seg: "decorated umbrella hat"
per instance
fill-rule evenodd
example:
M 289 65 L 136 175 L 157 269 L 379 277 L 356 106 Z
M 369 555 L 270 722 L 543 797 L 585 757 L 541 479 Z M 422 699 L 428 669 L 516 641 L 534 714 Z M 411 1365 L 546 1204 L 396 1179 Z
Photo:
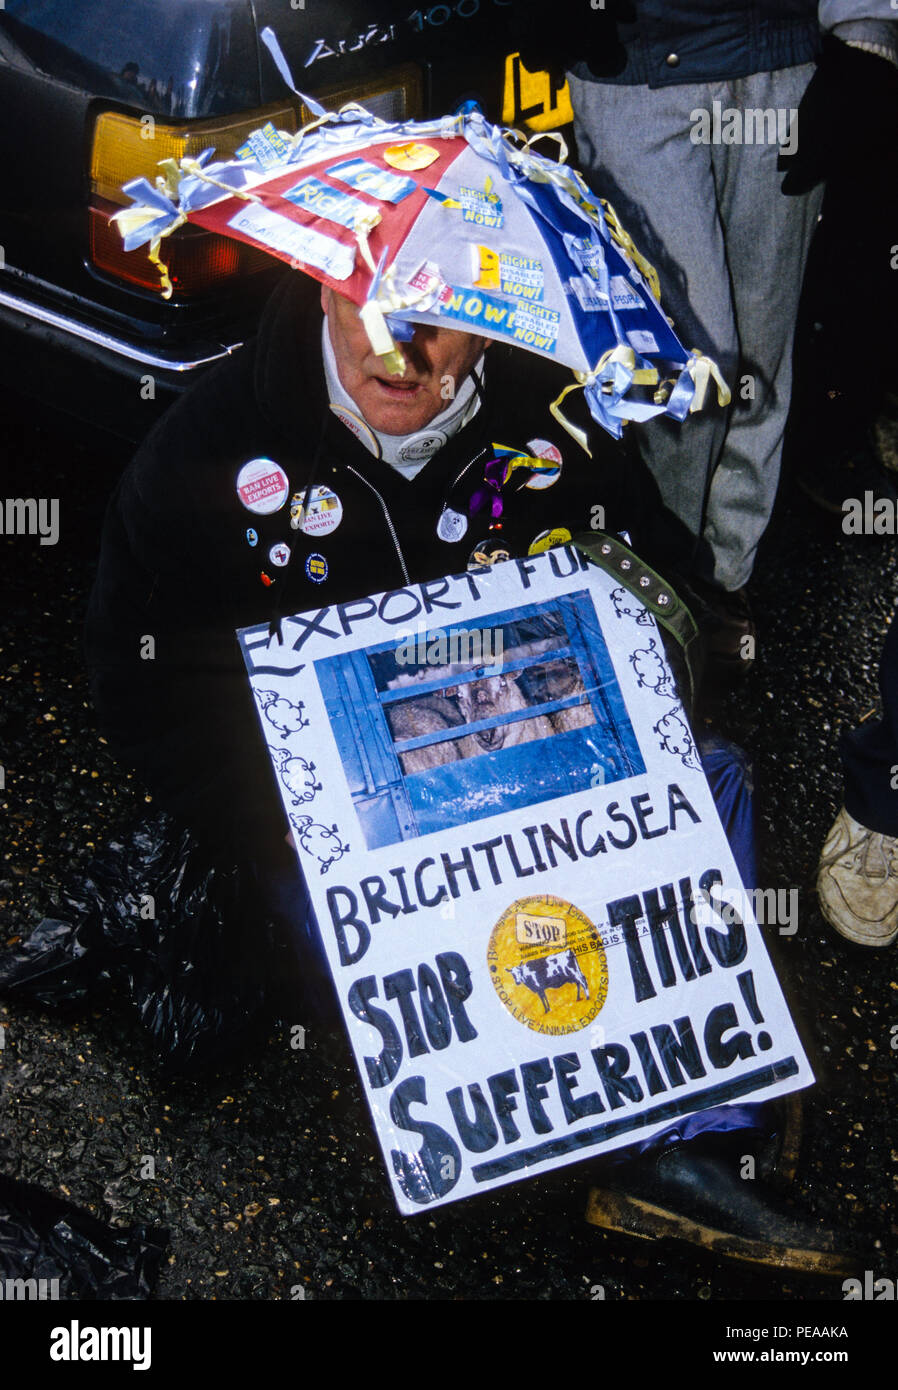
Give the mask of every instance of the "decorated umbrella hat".
M 558 162 L 539 155 L 519 132 L 491 125 L 476 108 L 435 121 L 387 123 L 353 103 L 332 114 L 305 96 L 301 97 L 316 118 L 293 136 L 265 124 L 228 161 L 215 161 L 211 148 L 196 158 L 164 161 L 154 186 L 144 177 L 124 185 L 133 205 L 115 215 L 128 251 L 147 244 L 167 297 L 173 292 L 161 252 L 164 237 L 187 222 L 264 249 L 356 302 L 373 348 L 389 374 L 401 375 L 405 364 L 400 343 L 410 340 L 416 323 L 456 328 L 510 343 L 569 366 L 575 378 L 550 409 L 587 451 L 586 434 L 565 418 L 561 405 L 568 392 L 583 387 L 592 417 L 617 438 L 624 422 L 665 414 L 680 420 L 703 405 L 709 380 L 715 380 L 720 405 L 731 398 L 715 364 L 698 350 L 685 350 L 660 306 L 657 274 L 636 249 L 609 205 L 591 192 L 581 175 L 564 162 L 568 153 L 560 136 Z M 272 31 L 262 33 L 289 87 L 296 90 Z

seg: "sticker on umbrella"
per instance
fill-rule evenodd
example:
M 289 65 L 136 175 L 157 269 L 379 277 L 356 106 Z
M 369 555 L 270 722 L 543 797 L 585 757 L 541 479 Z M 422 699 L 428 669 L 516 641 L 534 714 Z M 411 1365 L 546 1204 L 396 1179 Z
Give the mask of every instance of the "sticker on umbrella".
M 439 157 L 438 151 L 430 146 L 412 141 L 406 144 L 398 145 L 392 145 L 386 149 L 384 156 L 386 162 L 395 168 L 412 171 L 419 171 L 430 167 Z

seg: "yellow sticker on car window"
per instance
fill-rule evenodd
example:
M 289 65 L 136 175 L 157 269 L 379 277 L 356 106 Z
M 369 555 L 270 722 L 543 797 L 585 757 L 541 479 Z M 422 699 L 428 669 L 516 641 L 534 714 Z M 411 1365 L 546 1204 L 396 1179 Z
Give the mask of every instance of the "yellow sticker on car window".
M 524 125 L 535 131 L 553 130 L 574 121 L 568 82 L 560 83 L 550 72 L 542 71 L 531 73 L 523 64 L 519 53 L 507 55 L 505 66 L 502 119 L 504 124 L 516 126 Z

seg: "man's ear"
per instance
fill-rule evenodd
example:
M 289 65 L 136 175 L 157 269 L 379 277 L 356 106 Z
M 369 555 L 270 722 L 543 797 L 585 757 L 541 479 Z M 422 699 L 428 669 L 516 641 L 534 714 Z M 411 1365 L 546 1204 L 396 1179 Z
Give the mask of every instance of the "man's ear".
M 322 283 L 321 288 L 321 304 L 322 310 L 326 317 L 328 311 L 332 292 L 330 287 Z

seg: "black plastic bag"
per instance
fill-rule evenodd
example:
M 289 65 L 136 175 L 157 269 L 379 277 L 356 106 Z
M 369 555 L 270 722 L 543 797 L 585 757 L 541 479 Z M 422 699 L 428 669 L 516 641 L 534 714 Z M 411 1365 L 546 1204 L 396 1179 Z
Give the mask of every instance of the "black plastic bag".
M 83 878 L 66 887 L 63 901 L 21 942 L 0 957 L 0 996 L 54 1008 L 87 1002 L 112 983 L 123 989 L 146 1030 L 158 1059 L 168 1068 L 183 1071 L 221 1062 L 271 1025 L 296 973 L 296 964 L 281 931 L 260 904 L 258 884 L 251 865 L 218 860 L 168 814 L 160 812 L 136 824 L 96 855 Z
M 149 1297 L 156 1283 L 168 1240 L 167 1230 L 142 1224 L 127 1228 L 111 1228 L 87 1212 L 32 1185 L 0 1176 L 0 1280 L 37 1280 L 33 1287 L 5 1288 L 5 1298 L 135 1300 Z

